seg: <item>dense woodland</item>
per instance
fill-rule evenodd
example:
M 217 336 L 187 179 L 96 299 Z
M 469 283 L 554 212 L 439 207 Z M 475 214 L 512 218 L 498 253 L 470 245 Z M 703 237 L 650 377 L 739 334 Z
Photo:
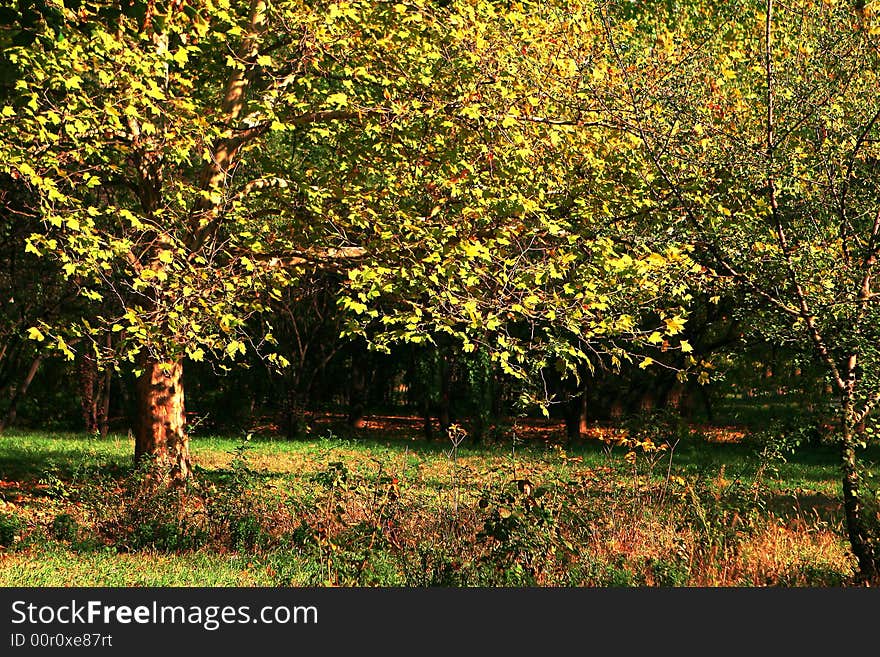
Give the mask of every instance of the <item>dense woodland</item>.
M 873 413 L 879 398 L 880 309 L 874 283 L 880 246 L 880 190 L 878 186 L 880 19 L 871 4 L 833 1 L 498 2 L 483 0 L 301 2 L 6 0 L 0 14 L 0 426 L 132 435 L 136 461 L 155 460 L 170 481 L 191 479 L 190 437 L 260 433 L 297 440 L 315 437 L 314 418 L 330 414 L 356 432 L 371 415 L 419 417 L 425 439 L 443 442 L 461 429 L 475 445 L 502 444 L 513 417 L 558 419 L 569 442 L 585 440 L 591 426 L 635 426 L 658 411 L 695 425 L 763 424 L 780 417 L 791 432 L 837 448 L 846 533 L 861 581 L 878 580 L 880 534 L 861 455 L 874 437 Z

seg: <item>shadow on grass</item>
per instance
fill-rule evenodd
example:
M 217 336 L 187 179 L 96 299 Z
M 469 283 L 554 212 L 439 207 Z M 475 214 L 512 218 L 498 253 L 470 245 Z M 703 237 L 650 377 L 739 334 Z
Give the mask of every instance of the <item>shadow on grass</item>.
M 98 439 L 76 434 L 10 434 L 0 438 L 0 482 L 37 482 L 48 475 L 64 479 L 82 479 L 92 474 L 115 477 L 130 473 L 133 469 L 130 445 L 116 437 Z M 280 452 L 299 450 L 318 456 L 322 448 L 362 450 L 374 454 L 401 454 L 405 452 L 424 458 L 450 458 L 451 443 L 444 439 L 426 440 L 421 434 L 398 431 L 387 436 L 376 429 L 353 429 L 341 422 L 319 428 L 318 435 L 292 441 L 270 435 L 255 436 L 250 440 L 254 447 Z M 710 476 L 724 468 L 727 477 L 749 478 L 756 476 L 761 466 L 759 447 L 753 443 L 711 442 L 698 437 L 683 439 L 674 450 L 673 467 L 677 473 Z M 458 449 L 459 456 L 495 455 L 537 460 L 551 458 L 555 446 L 563 447 L 566 455 L 594 462 L 612 454 L 616 460 L 626 452 L 621 448 L 609 449 L 601 440 L 591 439 L 575 442 L 539 440 L 514 441 L 507 436 L 486 444 L 464 443 Z M 776 465 L 779 479 L 794 486 L 837 482 L 839 457 L 835 446 L 820 445 L 801 448 Z M 233 438 L 197 437 L 192 438 L 193 446 L 230 453 L 242 442 Z M 196 466 L 196 473 L 220 484 L 235 474 L 231 468 L 206 468 Z M 861 454 L 863 462 L 876 471 L 880 456 L 880 447 L 871 447 Z M 279 474 L 254 470 L 254 476 L 267 477 Z
M 842 528 L 844 521 L 844 516 L 842 502 L 839 497 L 822 494 L 797 492 L 798 493 L 784 493 L 774 496 L 768 500 L 768 509 L 775 515 L 783 520 L 799 522 L 805 522 L 812 525 L 819 523 L 826 523 L 834 527 Z
M 39 480 L 50 474 L 63 479 L 80 478 L 92 472 L 110 476 L 120 476 L 132 471 L 133 467 L 131 458 L 104 452 L 88 453 L 72 447 L 35 449 L 3 445 L 0 449 L 0 480 L 26 482 Z

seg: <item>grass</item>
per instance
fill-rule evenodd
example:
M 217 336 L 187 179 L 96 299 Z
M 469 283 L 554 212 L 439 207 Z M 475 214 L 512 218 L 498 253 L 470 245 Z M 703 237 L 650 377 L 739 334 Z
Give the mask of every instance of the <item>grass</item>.
M 181 554 L 164 554 L 153 550 L 130 554 L 95 551 L 84 553 L 72 553 L 60 544 L 28 552 L 13 553 L 4 558 L 0 580 L 3 586 L 89 586 L 93 585 L 115 587 L 138 586 L 216 586 L 221 587 L 272 586 L 277 583 L 271 574 L 271 559 L 250 557 L 236 554 L 222 555 L 205 553 Z
M 835 452 L 824 445 L 811 446 L 769 461 L 766 443 L 750 440 L 734 443 L 708 441 L 699 433 L 683 438 L 671 452 L 614 447 L 597 439 L 564 446 L 545 441 L 514 445 L 504 440 L 490 447 L 461 446 L 453 464 L 447 444 L 373 432 L 358 439 L 332 435 L 294 442 L 258 436 L 244 444 L 241 439 L 209 436 L 193 438 L 191 446 L 198 479 L 186 491 L 166 489 L 130 466 L 133 446 L 127 435 L 98 439 L 75 434 L 10 432 L 0 439 L 0 526 L 12 537 L 0 551 L 0 586 L 473 586 L 828 586 L 848 583 L 854 570 L 842 533 Z M 869 451 L 867 461 L 876 463 L 878 454 Z

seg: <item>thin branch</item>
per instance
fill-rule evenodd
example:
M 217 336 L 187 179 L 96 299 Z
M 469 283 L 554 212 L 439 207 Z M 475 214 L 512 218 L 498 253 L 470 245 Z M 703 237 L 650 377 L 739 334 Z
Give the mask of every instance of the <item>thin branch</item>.
M 880 391 L 872 393 L 869 397 L 862 408 L 860 412 L 855 415 L 854 424 L 857 425 L 867 419 L 873 409 L 880 400 Z
M 343 247 L 313 248 L 298 251 L 294 250 L 281 254 L 280 253 L 258 254 L 248 253 L 247 257 L 253 260 L 266 263 L 269 267 L 282 268 L 293 268 L 308 264 L 317 264 L 337 268 L 341 267 L 345 263 L 354 262 L 364 257 L 368 251 L 362 247 Z

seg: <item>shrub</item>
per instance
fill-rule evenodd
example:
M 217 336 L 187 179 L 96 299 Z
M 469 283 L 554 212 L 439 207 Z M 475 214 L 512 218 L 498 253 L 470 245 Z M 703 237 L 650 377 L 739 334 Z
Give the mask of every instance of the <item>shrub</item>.
M 495 565 L 501 577 L 501 585 L 510 586 L 536 585 L 551 567 L 558 551 L 565 551 L 568 547 L 557 532 L 558 504 L 547 488 L 537 487 L 525 478 L 514 482 L 500 492 L 485 490 L 477 506 L 487 512 L 482 529 L 477 535 L 477 542 L 486 544 L 489 549 L 483 560 Z
M 54 518 L 50 525 L 49 529 L 52 536 L 57 540 L 71 542 L 76 540 L 80 528 L 78 523 L 69 513 L 61 513 Z
M 22 527 L 19 518 L 11 514 L 3 513 L 0 516 L 0 546 L 11 547 L 18 538 Z

